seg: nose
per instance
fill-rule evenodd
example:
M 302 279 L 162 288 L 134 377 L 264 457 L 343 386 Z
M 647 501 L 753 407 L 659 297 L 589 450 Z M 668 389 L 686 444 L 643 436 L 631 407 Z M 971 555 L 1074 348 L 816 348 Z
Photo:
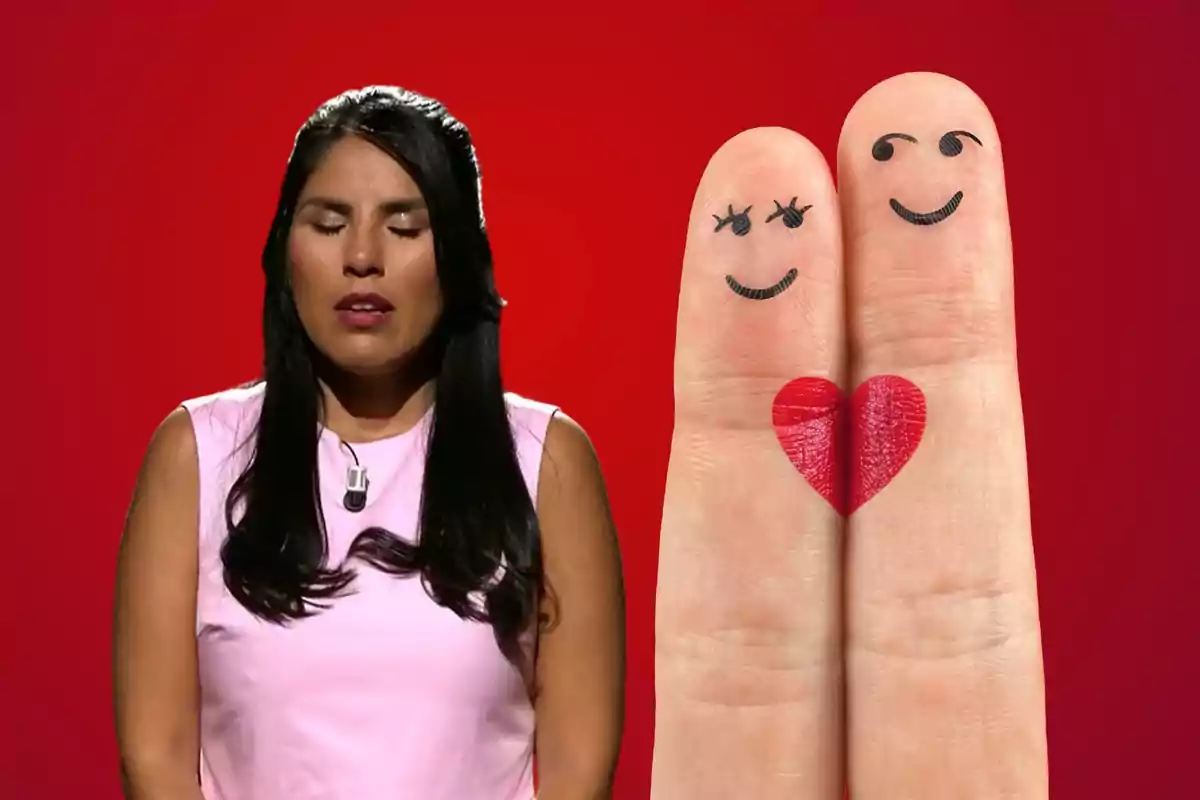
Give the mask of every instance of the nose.
M 345 275 L 359 278 L 383 274 L 382 262 L 378 251 L 377 240 L 370 230 L 360 230 L 350 237 L 346 259 L 343 269 Z

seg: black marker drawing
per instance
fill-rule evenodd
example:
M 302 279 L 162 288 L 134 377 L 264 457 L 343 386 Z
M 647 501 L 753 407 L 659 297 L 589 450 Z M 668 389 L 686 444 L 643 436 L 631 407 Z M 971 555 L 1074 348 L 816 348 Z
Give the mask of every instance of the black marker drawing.
M 967 136 L 981 146 L 983 145 L 978 138 L 972 133 L 965 131 L 952 131 L 943 135 L 939 142 L 939 149 L 942 154 L 948 157 L 953 157 L 959 155 L 963 150 L 963 144 L 959 136 Z
M 913 212 L 894 198 L 889 200 L 890 207 L 903 220 L 911 224 L 922 226 L 930 226 L 945 220 L 955 212 L 963 200 L 964 194 L 961 190 L 956 192 L 944 206 L 931 212 Z M 969 131 L 957 130 L 945 133 L 939 140 L 939 152 L 946 157 L 955 157 L 962 153 L 964 146 L 961 137 L 965 136 L 982 147 L 980 139 Z M 889 133 L 876 140 L 872 147 L 872 155 L 875 160 L 882 162 L 888 161 L 893 157 L 895 150 L 891 140 L 898 139 L 917 144 L 917 139 L 908 134 L 898 133 Z
M 918 141 L 910 135 L 901 133 L 889 133 L 877 139 L 872 148 L 872 154 L 875 160 L 882 162 L 890 160 L 894 153 L 894 146 L 890 140 L 895 139 L 901 139 L 915 144 Z
M 798 275 L 798 270 L 794 268 L 789 270 L 785 276 L 776 283 L 768 287 L 762 288 L 752 288 L 742 285 L 731 275 L 726 275 L 726 281 L 731 290 L 736 294 L 744 298 L 754 300 L 764 300 L 776 297 L 792 285 Z
M 752 206 L 747 206 L 745 210 L 739 213 L 734 212 L 732 204 L 730 204 L 728 208 L 729 217 L 723 218 L 714 214 L 713 216 L 718 222 L 714 232 L 719 232 L 728 224 L 736 236 L 745 236 L 750 231 L 751 225 L 751 221 L 748 214 Z
M 777 218 L 782 217 L 783 223 L 787 228 L 792 229 L 800 227 L 804 220 L 803 214 L 813 206 L 807 205 L 799 209 L 794 206 L 798 198 L 793 197 L 787 207 L 782 206 L 778 201 L 774 201 L 777 210 L 770 215 L 766 220 L 768 223 Z
M 962 191 L 958 191 L 944 206 L 932 212 L 922 213 L 909 210 L 895 199 L 890 199 L 889 203 L 894 212 L 906 221 L 912 224 L 926 226 L 935 224 L 948 218 L 958 207 L 964 196 Z

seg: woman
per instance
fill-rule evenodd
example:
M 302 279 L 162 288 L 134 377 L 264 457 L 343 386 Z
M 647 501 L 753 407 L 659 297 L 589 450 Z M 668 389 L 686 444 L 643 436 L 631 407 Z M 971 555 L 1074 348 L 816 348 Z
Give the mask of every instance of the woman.
M 258 384 L 188 401 L 163 421 L 148 449 L 126 525 L 119 562 L 115 624 L 116 719 L 126 795 L 134 800 L 393 800 L 529 800 L 535 750 L 540 800 L 608 797 L 619 745 L 624 679 L 623 601 L 619 557 L 601 474 L 585 432 L 556 408 L 503 392 L 499 368 L 498 327 L 501 310 L 480 201 L 478 168 L 468 131 L 436 101 L 396 88 L 372 87 L 339 95 L 319 108 L 298 133 L 264 252 L 264 377 Z

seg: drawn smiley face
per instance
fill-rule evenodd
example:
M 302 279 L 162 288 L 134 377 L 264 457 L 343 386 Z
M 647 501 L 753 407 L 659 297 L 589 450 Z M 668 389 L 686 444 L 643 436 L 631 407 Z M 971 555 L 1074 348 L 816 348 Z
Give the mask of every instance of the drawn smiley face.
M 958 189 L 942 207 L 928 212 L 915 212 L 905 206 L 897 199 L 891 197 L 889 204 L 893 211 L 903 220 L 913 225 L 928 226 L 941 222 L 948 218 L 958 209 L 964 198 L 964 193 Z M 939 140 L 939 150 L 943 156 L 952 158 L 962 154 L 964 147 L 962 137 L 966 137 L 982 147 L 981 141 L 972 133 L 961 129 L 945 133 Z M 890 161 L 896 150 L 891 140 L 901 140 L 915 144 L 919 141 L 913 136 L 902 133 L 889 133 L 877 139 L 872 148 L 872 155 L 876 161 L 883 162 Z
M 726 284 L 738 296 L 753 300 L 767 300 L 777 296 L 789 288 L 798 276 L 798 269 L 792 268 L 777 282 L 767 287 L 755 288 L 744 285 L 730 274 L 725 275 Z M 753 206 L 747 206 L 742 212 L 735 212 L 732 203 L 728 207 L 728 216 L 713 215 L 717 222 L 714 233 L 727 229 L 738 237 L 743 237 L 750 233 L 752 222 L 748 214 Z M 793 197 L 786 207 L 777 200 L 773 201 L 776 209 L 766 219 L 767 224 L 779 218 L 787 229 L 797 229 L 804 223 L 804 214 L 813 206 L 807 205 L 796 209 L 797 198 Z

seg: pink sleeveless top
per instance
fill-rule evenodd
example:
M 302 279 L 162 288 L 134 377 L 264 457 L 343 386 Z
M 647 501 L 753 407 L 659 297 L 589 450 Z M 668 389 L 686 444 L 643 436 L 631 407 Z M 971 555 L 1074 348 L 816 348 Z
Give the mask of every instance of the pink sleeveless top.
M 532 800 L 534 713 L 519 671 L 500 654 L 490 626 L 463 620 L 428 598 L 418 578 L 404 580 L 356 563 L 354 591 L 315 616 L 283 627 L 258 620 L 231 598 L 223 584 L 219 551 L 225 536 L 224 503 L 231 484 L 246 464 L 263 389 L 261 385 L 186 401 L 197 439 L 200 469 L 199 572 L 197 623 L 199 674 L 201 686 L 201 787 L 207 800 Z M 352 459 L 333 434 L 323 430 L 318 444 L 322 504 L 328 532 L 330 563 L 341 563 L 353 539 L 366 527 L 379 525 L 398 535 L 411 537 L 416 527 L 429 414 L 412 431 L 381 441 L 352 445 L 370 480 L 367 507 L 355 515 L 342 506 L 345 476 Z M 509 394 L 506 399 L 524 478 L 535 501 L 544 435 L 556 408 Z

